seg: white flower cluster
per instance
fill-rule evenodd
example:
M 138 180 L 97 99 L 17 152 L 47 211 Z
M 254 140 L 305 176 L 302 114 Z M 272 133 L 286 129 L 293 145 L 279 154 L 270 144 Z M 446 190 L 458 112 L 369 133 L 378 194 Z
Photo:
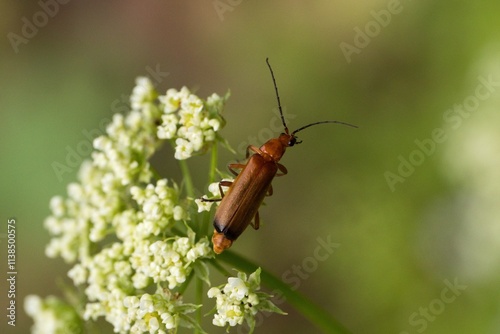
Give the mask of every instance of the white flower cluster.
M 58 195 L 50 200 L 50 206 L 52 213 L 44 222 L 45 227 L 53 237 L 46 249 L 46 256 L 51 257 L 60 256 L 68 262 L 73 262 L 79 258 L 87 257 L 89 241 L 97 242 L 105 237 L 110 222 L 123 204 L 123 200 L 117 194 L 123 190 L 118 187 L 108 192 L 103 190 L 102 182 L 107 172 L 95 166 L 87 160 L 81 166 L 78 176 L 80 182 L 68 184 L 68 198 L 64 199 Z
M 216 132 L 223 126 L 223 120 L 220 114 L 227 96 L 223 99 L 215 93 L 204 102 L 185 87 L 180 90 L 170 89 L 163 95 L 158 97 L 163 106 L 162 124 L 158 127 L 158 138 L 175 140 L 175 159 L 182 160 L 189 158 L 194 154 L 203 151 L 207 145 L 216 140 Z
M 170 329 L 172 325 L 195 326 L 188 315 L 197 307 L 190 304 L 183 304 L 181 298 L 165 298 L 175 293 L 168 290 L 179 288 L 194 271 L 197 275 L 206 278 L 206 264 L 201 260 L 214 256 L 206 236 L 197 237 L 188 224 L 192 201 L 182 197 L 176 184 L 169 185 L 166 179 L 153 180 L 153 172 L 149 160 L 166 137 L 160 137 L 164 124 L 158 127 L 163 114 L 168 110 L 168 115 L 179 117 L 175 137 L 189 140 L 194 152 L 200 150 L 215 140 L 215 132 L 220 129 L 222 120 L 219 114 L 225 101 L 214 94 L 206 103 L 183 89 L 179 94 L 180 109 L 176 114 L 170 109 L 175 101 L 171 90 L 162 98 L 163 104 L 157 101 L 158 94 L 149 79 L 139 78 L 131 96 L 132 111 L 126 115 L 114 115 L 112 123 L 106 128 L 106 134 L 95 139 L 92 160 L 83 162 L 78 175 L 78 181 L 68 185 L 68 198 L 57 196 L 50 201 L 52 214 L 43 223 L 53 237 L 45 250 L 48 257 L 61 257 L 75 266 L 67 273 L 75 284 L 83 287 L 85 292 L 85 311 L 80 317 L 87 320 L 103 317 L 114 326 L 114 331 L 119 333 L 142 332 L 145 327 L 156 333 Z M 49 311 L 40 300 L 34 297 L 26 300 L 26 305 L 35 321 L 35 329 L 50 325 Z M 154 313 L 151 308 L 161 304 L 165 312 L 159 314 L 158 327 L 151 318 Z M 142 306 L 147 305 L 148 298 L 152 298 L 152 305 L 145 314 Z M 157 288 L 157 294 L 148 297 L 142 293 Z M 140 298 L 139 309 L 134 308 L 135 298 Z M 73 312 L 77 313 L 72 307 L 66 306 Z
M 151 333 L 166 333 L 177 328 L 181 320 L 186 320 L 193 327 L 199 327 L 190 318 L 183 316 L 195 311 L 199 306 L 181 303 L 180 296 L 177 295 L 173 296 L 168 291 L 151 295 L 146 293 L 141 296 L 129 296 L 125 298 L 124 305 L 127 309 L 127 320 L 131 325 L 129 332 L 134 334 Z
M 190 238 L 177 236 L 165 241 L 160 240 L 153 243 L 140 243 L 132 254 L 130 260 L 135 271 L 133 279 L 135 288 L 144 288 L 145 286 L 141 282 L 152 279 L 154 283 L 167 282 L 169 289 L 174 289 L 186 281 L 187 277 L 191 272 L 193 267 L 189 265 L 198 259 L 210 257 L 212 254 L 207 238 L 203 238 L 198 242 L 194 244 L 194 234 L 190 233 Z
M 179 203 L 179 192 L 177 186 L 167 187 L 168 180 L 162 179 L 157 181 L 156 185 L 150 184 L 144 188 L 137 186 L 133 186 L 130 191 L 133 199 L 137 202 L 142 211 L 143 215 L 136 232 L 144 236 L 154 235 L 156 236 L 169 225 L 187 218 L 185 210 Z
M 134 181 L 148 182 L 153 177 L 148 160 L 155 151 L 160 143 L 156 134 L 157 128 L 156 123 L 161 115 L 161 111 L 155 100 L 157 94 L 150 80 L 146 78 L 138 78 L 131 99 L 132 110 L 128 115 L 115 114 L 110 125 L 106 128 L 106 134 L 95 139 L 93 144 L 96 151 L 92 155 L 94 165 L 103 169 L 110 170 L 103 181 L 103 186 L 113 188 L 114 183 L 119 183 L 127 185 Z
M 72 183 L 68 185 L 68 199 L 57 196 L 51 200 L 52 215 L 46 219 L 45 226 L 53 236 L 52 240 L 46 250 L 47 256 L 52 257 L 61 256 L 68 262 L 72 262 L 79 258 L 86 258 L 88 254 L 89 241 L 96 242 L 102 240 L 113 231 L 111 227 L 113 221 L 123 210 L 128 203 L 128 198 L 123 194 L 128 192 L 127 186 L 133 183 L 149 182 L 152 176 L 152 172 L 148 160 L 157 148 L 160 142 L 156 135 L 156 128 L 155 121 L 160 118 L 161 111 L 155 104 L 154 98 L 156 94 L 150 81 L 145 78 L 139 78 L 131 98 L 134 109 L 126 116 L 118 114 L 114 115 L 112 123 L 106 128 L 106 134 L 95 139 L 94 146 L 96 150 L 92 155 L 92 162 L 86 161 L 82 164 L 78 176 L 79 183 Z
M 39 297 L 34 295 L 28 295 L 25 300 L 24 308 L 28 315 L 34 318 L 35 324 L 32 328 L 32 333 L 43 334 L 54 334 L 79 333 L 81 328 L 81 320 L 73 308 L 53 296 L 50 296 L 43 300 Z
M 250 328 L 251 333 L 255 325 L 255 314 L 259 311 L 269 311 L 284 314 L 282 311 L 269 301 L 269 295 L 258 291 L 260 288 L 260 275 L 261 269 L 259 268 L 247 278 L 246 274 L 238 271 L 238 277 L 229 277 L 226 285 L 211 288 L 208 292 L 208 298 L 216 298 L 216 306 L 217 312 L 214 316 L 213 320 L 213 324 L 219 327 L 240 325 L 246 320 Z
M 85 292 L 90 302 L 86 306 L 84 320 L 95 319 L 102 316 L 114 326 L 115 332 L 126 333 L 132 331 L 133 323 L 137 326 L 144 323 L 146 313 L 154 313 L 150 311 L 143 313 L 137 313 L 135 317 L 130 317 L 130 308 L 134 303 L 130 296 L 139 291 L 150 286 L 151 281 L 157 284 L 167 281 L 169 289 L 174 289 L 184 282 L 194 268 L 189 265 L 200 258 L 209 256 L 211 252 L 206 237 L 196 244 L 189 240 L 195 237 L 191 232 L 190 238 L 182 237 L 174 237 L 167 241 L 157 241 L 153 243 L 147 240 L 138 243 L 135 248 L 129 249 L 121 243 L 116 243 L 100 252 L 84 267 L 77 265 L 70 273 L 70 277 L 74 279 L 76 284 L 81 283 L 81 278 L 88 276 Z M 167 308 L 171 317 L 182 316 L 174 312 L 175 310 L 186 311 L 189 307 L 183 308 L 180 300 L 175 300 L 175 304 L 169 305 L 167 300 L 162 299 L 162 307 Z M 144 318 L 142 322 L 137 321 Z M 78 276 L 83 272 L 82 277 Z M 76 270 L 77 275 L 73 274 Z

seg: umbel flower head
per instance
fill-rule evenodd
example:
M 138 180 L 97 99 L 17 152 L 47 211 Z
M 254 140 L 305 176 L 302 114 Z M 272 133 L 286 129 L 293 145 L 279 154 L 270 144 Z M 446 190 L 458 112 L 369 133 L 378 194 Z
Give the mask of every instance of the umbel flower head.
M 221 127 L 221 117 L 218 116 L 218 111 L 222 109 L 224 101 L 215 93 L 211 96 L 205 102 L 193 94 L 184 86 L 180 91 L 173 89 L 169 89 L 164 96 L 160 96 L 159 99 L 163 104 L 163 109 L 162 122 L 157 131 L 158 138 L 165 139 L 175 139 L 175 158 L 179 160 L 183 160 L 192 156 L 193 152 L 198 152 L 203 149 L 206 145 L 215 141 L 216 137 L 216 133 Z
M 274 305 L 269 299 L 269 295 L 259 291 L 260 287 L 260 275 L 261 269 L 259 268 L 247 278 L 246 273 L 238 272 L 237 277 L 229 277 L 227 284 L 216 287 L 212 287 L 208 292 L 208 298 L 216 298 L 216 307 L 217 313 L 214 315 L 213 324 L 220 327 L 241 325 L 245 319 L 252 332 L 255 326 L 255 314 L 259 311 L 265 311 L 286 314 Z
M 204 332 L 192 313 L 197 312 L 201 315 L 202 296 L 194 303 L 185 302 L 184 293 L 193 279 L 210 284 L 208 265 L 214 256 L 207 237 L 209 230 L 209 215 L 199 214 L 193 197 L 194 191 L 185 160 L 210 150 L 216 150 L 216 142 L 225 143 L 218 133 L 225 124 L 221 113 L 228 95 L 222 97 L 214 93 L 204 101 L 184 87 L 179 90 L 170 89 L 163 95 L 158 94 L 149 78 L 138 78 L 130 100 L 131 110 L 127 115 L 115 114 L 103 135 L 94 140 L 92 157 L 81 165 L 76 182 L 67 185 L 67 197 L 57 196 L 50 201 L 51 214 L 43 223 L 52 237 L 45 254 L 50 258 L 60 257 L 73 266 L 67 274 L 81 293 L 80 300 L 67 303 L 54 297 L 44 299 L 30 295 L 25 302 L 25 309 L 35 322 L 33 333 L 65 333 L 70 327 L 72 333 L 83 333 L 84 323 L 103 318 L 112 325 L 115 333 L 175 333 L 178 327 L 192 328 L 198 332 Z M 181 165 L 184 179 L 180 187 L 173 180 L 158 176 L 149 159 L 167 142 L 174 147 L 174 157 Z M 256 305 L 243 310 L 243 315 L 254 316 L 259 304 L 265 304 L 262 294 L 250 294 L 244 301 Z M 214 175 L 216 163 L 212 163 L 209 175 Z M 216 323 L 223 321 L 221 312 Z

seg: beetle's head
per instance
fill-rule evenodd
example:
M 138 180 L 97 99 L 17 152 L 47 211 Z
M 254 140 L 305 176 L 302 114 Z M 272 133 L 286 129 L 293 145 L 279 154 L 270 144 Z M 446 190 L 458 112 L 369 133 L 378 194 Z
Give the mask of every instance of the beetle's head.
M 297 144 L 299 144 L 303 142 L 297 138 L 294 134 L 282 133 L 281 133 L 279 137 L 279 140 L 283 146 L 287 147 L 291 147 Z

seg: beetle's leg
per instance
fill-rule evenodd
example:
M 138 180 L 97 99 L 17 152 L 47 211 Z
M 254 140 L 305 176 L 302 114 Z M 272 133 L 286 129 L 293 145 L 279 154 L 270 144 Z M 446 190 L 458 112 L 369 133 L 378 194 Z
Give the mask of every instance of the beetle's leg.
M 222 198 L 210 199 L 203 197 L 202 196 L 201 201 L 206 202 L 218 202 L 222 200 Z
M 219 189 L 221 196 L 221 200 L 224 196 L 224 193 L 222 188 L 223 186 L 228 187 L 229 187 L 234 183 L 231 181 L 220 181 L 219 184 Z
M 256 230 L 258 230 L 260 226 L 260 219 L 258 211 L 257 211 L 254 218 L 254 221 L 249 224 Z
M 277 165 L 280 172 L 281 170 L 281 174 L 277 173 L 276 176 L 282 176 L 287 174 L 287 170 L 285 166 L 281 164 L 277 163 Z M 273 189 L 272 184 L 271 184 L 268 189 L 266 195 L 267 196 L 272 196 L 273 192 Z
M 250 151 L 252 151 L 257 154 L 261 155 L 265 155 L 264 154 L 258 147 L 251 145 L 250 144 L 247 148 L 246 153 L 246 158 L 247 160 L 250 154 Z
M 277 163 L 278 169 L 281 173 L 281 174 L 277 172 L 275 176 L 282 176 L 287 174 L 287 170 L 285 166 L 281 164 Z M 266 196 L 272 196 L 273 192 L 272 184 L 271 184 L 268 189 Z
M 273 190 L 272 185 L 270 185 L 266 194 L 266 196 L 272 196 L 273 192 Z
M 233 164 L 229 164 L 228 167 L 229 171 L 235 175 L 236 176 L 238 176 L 238 174 L 235 169 L 242 169 L 246 166 L 245 164 L 235 163 Z
M 278 173 L 277 172 L 275 176 L 282 176 L 287 174 L 288 173 L 287 170 L 285 166 L 279 163 L 277 163 L 277 164 L 278 169 L 281 173 L 282 174 Z
M 231 163 L 233 164 L 229 164 L 228 167 L 229 171 L 234 175 L 237 176 L 240 174 L 235 170 L 242 170 L 246 165 L 247 164 L 235 163 Z M 253 151 L 258 154 L 262 154 L 262 150 L 261 152 L 260 149 L 252 145 L 250 145 L 247 147 L 246 154 L 246 159 L 248 159 L 250 151 Z
M 209 199 L 202 197 L 201 200 L 205 202 L 216 202 L 221 201 L 224 196 L 224 192 L 223 191 L 222 186 L 229 187 L 231 186 L 233 182 L 231 181 L 220 181 L 218 187 L 219 185 L 219 189 L 221 197 L 222 198 L 214 199 Z
M 234 183 L 231 181 L 220 181 L 219 184 L 220 197 L 221 197 L 219 201 L 223 199 L 224 197 L 224 190 L 222 190 L 222 187 L 229 187 Z

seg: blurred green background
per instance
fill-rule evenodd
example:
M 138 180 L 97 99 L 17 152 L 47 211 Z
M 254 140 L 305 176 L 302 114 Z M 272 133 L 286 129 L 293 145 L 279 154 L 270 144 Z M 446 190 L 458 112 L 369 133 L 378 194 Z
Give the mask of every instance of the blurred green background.
M 77 167 L 68 166 L 68 152 L 78 151 L 81 158 L 88 157 L 88 139 L 102 133 L 103 123 L 117 112 L 123 112 L 136 75 L 148 75 L 155 69 L 168 73 L 157 86 L 160 91 L 185 86 L 195 89 L 200 97 L 232 90 L 225 112 L 227 125 L 222 133 L 239 152 L 236 156 L 221 149 L 219 168 L 245 154 L 240 148 L 249 144 L 260 145 L 274 134 L 276 100 L 265 58 L 271 59 L 291 130 L 316 120 L 337 119 L 359 125 L 359 130 L 328 124 L 300 132 L 304 144 L 289 149 L 282 161 L 290 173 L 274 182 L 274 195 L 261 210 L 262 228 L 257 232 L 248 229 L 234 246 L 234 251 L 244 254 L 279 277 L 294 281 L 300 291 L 318 303 L 354 333 L 500 333 L 500 93 L 500 30 L 498 25 L 499 1 L 279 1 L 71 1 L 44 9 L 40 2 L 1 2 L 0 99 L 0 181 L 2 281 L 1 308 L 5 314 L 5 226 L 9 216 L 17 219 L 17 327 L 7 326 L 4 314 L 0 326 L 1 333 L 27 333 L 32 321 L 23 314 L 22 301 L 26 294 L 61 294 L 55 277 L 64 277 L 69 267 L 59 260 L 46 259 L 43 252 L 49 238 L 42 225 L 51 196 L 66 193 L 66 184 L 76 179 Z M 318 333 L 316 328 L 284 303 L 288 316 L 270 315 L 259 324 L 256 333 Z M 301 275 L 289 273 L 293 268 L 308 266 L 321 237 L 340 245 L 329 257 Z M 207 159 L 195 158 L 190 161 L 200 192 L 206 179 Z M 164 166 L 165 176 L 179 180 L 179 169 L 169 154 L 156 161 Z M 67 172 L 58 176 L 53 167 L 55 161 L 69 167 Z M 434 129 L 442 129 L 441 141 L 432 140 Z M 208 324 L 211 333 L 225 332 Z M 464 103 L 471 111 L 455 111 Z M 458 290 L 449 289 L 448 284 L 459 284 Z M 39 24 L 31 30 L 26 22 Z M 427 145 L 419 148 L 416 141 Z

